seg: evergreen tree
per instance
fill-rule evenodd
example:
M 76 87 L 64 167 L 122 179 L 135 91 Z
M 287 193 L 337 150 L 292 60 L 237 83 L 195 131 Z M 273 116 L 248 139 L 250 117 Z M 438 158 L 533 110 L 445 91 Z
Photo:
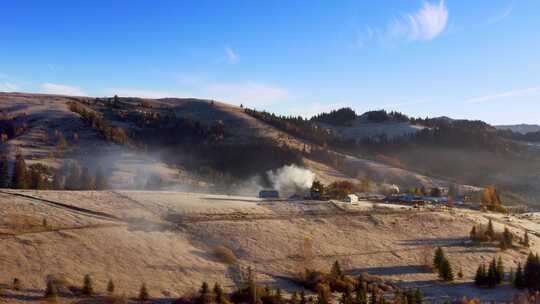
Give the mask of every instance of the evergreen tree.
M 513 236 L 507 227 L 505 227 L 502 237 L 500 241 L 500 245 L 501 249 L 506 250 L 504 249 L 510 248 L 514 245 L 512 244 L 513 240 Z
M 499 256 L 497 261 L 496 268 L 497 280 L 497 284 L 501 284 L 503 282 L 504 278 L 504 267 L 503 262 L 501 257 Z
M 489 219 L 489 220 L 485 234 L 490 240 L 494 240 L 495 238 L 495 230 L 494 232 L 493 224 L 491 219 Z
M 58 295 L 58 290 L 55 283 L 54 284 L 54 280 L 47 280 L 46 289 L 44 295 L 45 298 L 50 299 L 56 299 Z
M 222 288 L 219 283 L 215 282 L 217 283 L 214 284 L 213 291 L 215 298 L 215 302 L 219 304 L 224 304 L 227 302 L 225 298 L 224 292 Z
M 526 287 L 526 284 L 524 275 L 521 264 L 519 262 L 516 270 L 514 279 L 513 283 L 514 287 L 521 289 Z
M 138 298 L 140 302 L 147 302 L 149 299 L 149 294 L 145 283 L 143 283 L 140 289 Z
M 110 294 L 114 294 L 115 290 L 115 285 L 112 279 L 109 279 L 107 286 L 107 292 Z
M 3 153 L 0 157 L 0 188 L 8 188 L 9 186 L 9 164 L 7 156 Z
M 537 255 L 530 253 L 528 257 L 523 271 L 525 284 L 530 290 L 540 290 L 540 261 Z
M 439 270 L 441 266 L 442 262 L 445 258 L 444 253 L 441 247 L 437 247 L 437 248 L 434 255 L 433 263 L 433 267 L 435 270 Z
M 477 239 L 476 230 L 476 226 L 473 226 L 470 232 L 470 238 L 472 241 L 476 241 Z
M 91 296 L 94 294 L 93 283 L 93 282 L 90 275 L 88 274 L 87 273 L 84 277 L 83 287 L 82 290 L 82 294 L 87 296 Z
M 414 304 L 422 304 L 423 302 L 423 295 L 420 289 L 418 288 L 417 288 L 414 295 Z
M 333 265 L 331 270 L 331 274 L 332 278 L 336 279 L 340 279 L 343 277 L 343 273 L 339 262 L 336 260 Z
M 443 259 L 439 267 L 439 276 L 442 280 L 447 281 L 452 281 L 454 280 L 454 276 L 452 268 L 449 261 L 445 258 L 443 256 Z
M 474 279 L 476 285 L 479 286 L 484 286 L 486 283 L 486 277 L 487 277 L 485 265 L 483 263 L 479 265 Z
M 364 285 L 363 282 L 359 282 L 356 287 L 355 294 L 355 304 L 367 304 L 367 293 Z
M 26 189 L 28 185 L 27 182 L 28 177 L 27 174 L 27 167 L 24 159 L 22 155 L 23 154 L 18 153 L 16 157 L 14 169 L 13 171 L 11 187 L 17 189 Z
M 487 276 L 487 286 L 491 288 L 495 287 L 497 283 L 498 277 L 497 271 L 495 257 L 490 264 L 489 264 Z

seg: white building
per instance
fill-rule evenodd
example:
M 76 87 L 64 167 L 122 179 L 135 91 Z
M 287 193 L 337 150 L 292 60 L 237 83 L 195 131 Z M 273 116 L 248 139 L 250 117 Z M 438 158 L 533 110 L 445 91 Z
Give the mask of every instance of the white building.
M 345 198 L 345 202 L 347 203 L 354 204 L 358 203 L 358 196 L 354 194 L 350 194 Z

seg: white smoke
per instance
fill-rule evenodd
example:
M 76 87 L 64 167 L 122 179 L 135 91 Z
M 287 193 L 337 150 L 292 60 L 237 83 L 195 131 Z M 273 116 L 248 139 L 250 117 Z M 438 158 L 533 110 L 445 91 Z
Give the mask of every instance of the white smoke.
M 267 174 L 268 178 L 272 184 L 273 188 L 285 194 L 302 193 L 311 187 L 313 182 L 315 178 L 315 174 L 309 170 L 299 167 L 295 165 L 287 165 L 273 171 L 268 171 Z

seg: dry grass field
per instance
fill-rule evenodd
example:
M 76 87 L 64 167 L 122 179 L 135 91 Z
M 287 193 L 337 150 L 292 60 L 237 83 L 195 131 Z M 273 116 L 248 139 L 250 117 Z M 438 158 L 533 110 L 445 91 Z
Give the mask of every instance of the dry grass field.
M 304 265 L 300 260 L 302 243 L 308 238 L 313 246 L 312 267 L 326 270 L 337 259 L 349 274 L 366 272 L 378 275 L 407 287 L 422 286 L 428 297 L 475 295 L 487 300 L 508 298 L 516 291 L 506 286 L 493 291 L 474 288 L 471 282 L 478 264 L 499 255 L 504 258 L 507 267 L 515 267 L 529 252 L 523 247 L 502 252 L 495 246 L 473 246 L 466 240 L 473 223 L 486 223 L 488 217 L 493 218 L 496 230 L 502 230 L 505 224 L 502 216 L 465 210 L 443 211 L 418 210 L 398 207 L 386 208 L 366 202 L 358 206 L 343 206 L 338 203 L 305 201 L 292 202 L 284 201 L 267 202 L 254 198 L 175 192 L 125 191 L 81 192 L 1 190 L 0 195 L 0 211 L 2 218 L 0 225 L 0 260 L 4 298 L 10 303 L 38 303 L 45 287 L 44 280 L 47 275 L 61 276 L 69 283 L 80 287 L 84 274 L 91 274 L 97 290 L 104 294 L 107 282 L 112 277 L 117 287 L 117 293 L 135 297 L 142 282 L 147 284 L 152 297 L 164 301 L 194 290 L 204 281 L 219 282 L 229 289 L 241 283 L 246 267 L 254 267 L 259 283 L 278 286 L 290 291 L 300 288 L 292 280 Z M 450 284 L 440 283 L 428 267 L 435 246 L 443 246 L 456 272 L 463 270 L 464 278 Z M 507 224 L 516 235 L 521 235 L 525 229 L 536 229 L 535 218 L 516 219 Z M 215 253 L 218 247 L 228 248 L 234 255 L 234 264 Z M 13 278 L 20 278 L 24 287 L 21 292 L 8 289 Z M 531 235 L 533 250 L 539 249 L 540 243 L 536 236 Z M 67 291 L 64 295 L 66 301 L 75 299 Z

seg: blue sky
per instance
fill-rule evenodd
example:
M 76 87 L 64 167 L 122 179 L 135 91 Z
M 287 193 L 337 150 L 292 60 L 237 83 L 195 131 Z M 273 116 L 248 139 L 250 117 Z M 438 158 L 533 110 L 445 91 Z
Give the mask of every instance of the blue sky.
M 20 1 L 5 1 L 0 12 L 0 91 L 42 92 L 97 96 L 194 97 L 210 98 L 280 113 L 306 116 L 344 106 L 350 106 L 359 112 L 382 108 L 401 111 L 412 116 L 449 116 L 457 118 L 481 119 L 491 123 L 540 123 L 540 1 L 464 1 L 451 0 L 353 1 L 111 1 Z

